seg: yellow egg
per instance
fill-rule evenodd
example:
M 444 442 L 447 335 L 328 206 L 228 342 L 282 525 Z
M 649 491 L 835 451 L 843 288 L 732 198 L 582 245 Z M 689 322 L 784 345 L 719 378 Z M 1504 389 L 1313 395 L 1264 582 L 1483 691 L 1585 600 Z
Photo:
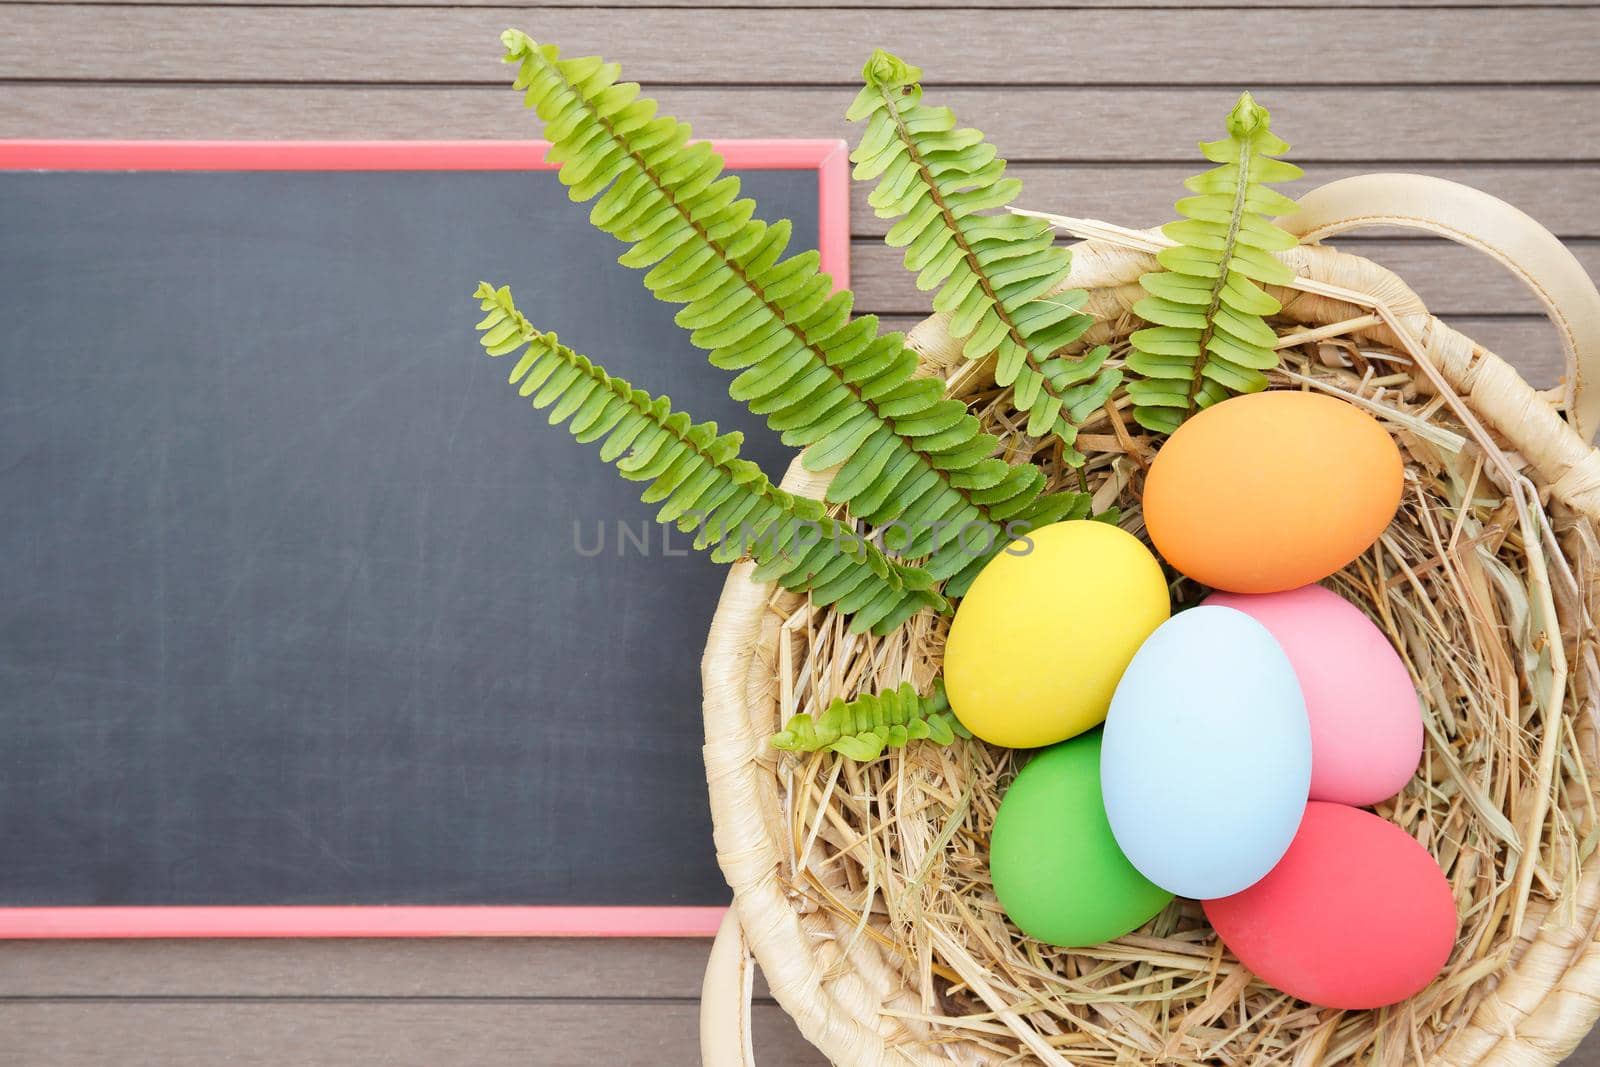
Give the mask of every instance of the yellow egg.
M 1078 519 L 1044 527 L 1011 544 L 982 570 L 959 605 L 947 638 L 944 663 L 945 688 L 954 713 L 973 734 L 996 745 L 1032 749 L 1062 741 L 1104 721 L 1115 686 L 1140 645 L 1171 613 L 1165 577 L 1155 557 L 1132 535 L 1108 523 Z

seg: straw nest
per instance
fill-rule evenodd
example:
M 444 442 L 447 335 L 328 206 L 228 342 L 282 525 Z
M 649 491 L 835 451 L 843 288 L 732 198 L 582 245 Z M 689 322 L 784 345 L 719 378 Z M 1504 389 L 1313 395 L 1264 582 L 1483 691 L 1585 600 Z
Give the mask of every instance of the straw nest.
M 1354 308 L 1346 322 L 1308 328 L 1291 292 L 1279 330 L 1286 340 L 1271 387 L 1326 392 L 1362 406 L 1388 427 L 1407 459 L 1403 502 L 1395 521 L 1368 552 L 1327 584 L 1363 608 L 1400 651 L 1423 698 L 1426 741 L 1420 770 L 1401 795 L 1375 809 L 1413 835 L 1438 860 L 1452 887 L 1459 915 L 1458 939 L 1446 969 L 1422 994 L 1392 1009 L 1344 1013 L 1308 1007 L 1253 978 L 1221 945 L 1195 902 L 1179 900 L 1136 933 L 1096 948 L 1063 950 L 1023 937 L 1003 915 L 990 884 L 987 841 L 1000 798 L 1027 755 L 969 740 L 944 748 L 920 742 L 865 765 L 831 755 L 760 757 L 775 782 L 779 879 L 812 940 L 831 940 L 831 972 L 857 971 L 873 1040 L 925 1062 L 1418 1063 L 1457 1038 L 1445 1060 L 1472 1063 L 1516 1026 L 1485 1018 L 1485 1001 L 1518 977 L 1511 972 L 1536 939 L 1560 947 L 1547 966 L 1557 976 L 1591 945 L 1596 880 L 1583 874 L 1596 840 L 1594 695 L 1597 521 L 1550 499 L 1527 499 L 1527 461 L 1448 390 L 1422 378 L 1409 355 L 1372 341 L 1374 318 Z M 912 680 L 925 690 L 940 668 L 947 620 L 924 615 L 884 639 L 849 634 L 840 619 L 788 594 L 766 605 L 770 657 L 757 653 L 776 684 L 751 709 L 754 726 L 821 709 L 831 700 Z M 1041 465 L 1057 488 L 1090 487 L 1098 510 L 1117 505 L 1124 528 L 1143 538 L 1140 489 L 1156 444 L 1131 421 L 1121 395 L 1083 427 L 1080 446 L 1090 457 L 1082 471 L 1064 467 L 1055 451 L 1030 438 L 987 370 L 960 364 L 937 318 L 912 333 L 930 373 L 952 373 L 951 386 L 1007 444 L 1013 459 Z M 1090 342 L 1109 341 L 1118 360 L 1136 323 L 1110 298 Z M 1174 574 L 1174 607 L 1195 603 L 1206 591 Z M 761 958 L 781 1002 L 787 979 Z

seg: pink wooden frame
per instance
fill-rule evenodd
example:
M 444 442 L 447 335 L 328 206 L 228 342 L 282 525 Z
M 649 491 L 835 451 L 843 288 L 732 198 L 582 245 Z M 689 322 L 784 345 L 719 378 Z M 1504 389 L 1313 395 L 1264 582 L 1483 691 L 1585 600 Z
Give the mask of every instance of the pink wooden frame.
M 394 906 L 0 907 L 0 939 L 82 938 L 419 937 L 479 936 L 606 937 L 711 937 L 718 931 L 725 907 L 645 906 Z M 115 171 L 494 170 L 552 170 L 545 158 L 546 143 L 534 141 L 285 142 L 59 140 L 0 140 L 0 170 Z M 841 289 L 849 286 L 849 182 L 846 144 L 839 140 L 718 140 L 713 143 L 731 169 L 809 169 L 819 173 L 819 263 Z

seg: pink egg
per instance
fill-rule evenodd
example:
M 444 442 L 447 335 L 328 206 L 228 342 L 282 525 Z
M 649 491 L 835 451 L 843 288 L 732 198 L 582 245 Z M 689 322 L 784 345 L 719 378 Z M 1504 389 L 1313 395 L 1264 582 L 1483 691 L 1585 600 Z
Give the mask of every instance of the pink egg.
M 1282 592 L 1257 595 L 1218 592 L 1207 598 L 1206 603 L 1230 607 L 1249 614 L 1267 628 L 1287 654 L 1299 680 L 1310 721 L 1313 762 L 1309 799 L 1361 806 L 1373 805 L 1400 792 L 1415 772 L 1421 756 L 1423 733 L 1419 700 L 1404 664 L 1383 633 L 1355 606 L 1319 584 Z
M 1369 812 L 1337 804 L 1311 802 L 1286 856 L 1260 881 L 1233 896 L 1203 902 L 1205 913 L 1224 943 L 1246 968 L 1275 988 L 1319 1007 L 1354 1010 L 1393 1004 L 1423 990 L 1447 962 L 1457 932 L 1457 917 L 1450 885 L 1431 855 L 1403 829 Z

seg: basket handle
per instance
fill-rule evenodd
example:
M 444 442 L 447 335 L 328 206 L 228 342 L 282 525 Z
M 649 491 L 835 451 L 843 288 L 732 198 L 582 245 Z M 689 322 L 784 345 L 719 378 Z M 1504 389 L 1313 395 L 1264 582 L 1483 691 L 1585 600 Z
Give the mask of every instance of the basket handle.
M 700 1039 L 703 1067 L 754 1067 L 750 1014 L 754 967 L 739 924 L 736 907 L 729 907 L 713 943 L 703 982 L 700 1009 Z
M 1600 417 L 1600 292 L 1576 258 L 1550 231 L 1524 212 L 1478 189 L 1435 177 L 1415 174 L 1381 173 L 1342 178 L 1313 190 L 1298 201 L 1297 210 L 1277 223 L 1307 242 L 1365 226 L 1397 226 L 1431 232 L 1484 252 L 1510 270 L 1535 292 L 1561 336 L 1566 356 L 1565 404 L 1568 420 L 1585 442 L 1593 442 Z

